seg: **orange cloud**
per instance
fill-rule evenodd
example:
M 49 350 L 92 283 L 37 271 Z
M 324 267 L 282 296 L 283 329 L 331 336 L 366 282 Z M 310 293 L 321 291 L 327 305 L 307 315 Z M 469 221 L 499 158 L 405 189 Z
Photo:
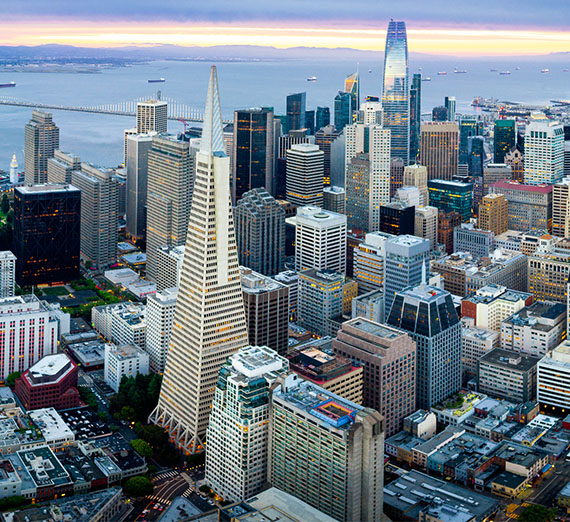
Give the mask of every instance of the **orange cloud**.
M 53 43 L 92 47 L 115 47 L 127 45 L 144 46 L 162 44 L 172 44 L 188 46 L 241 45 L 256 45 L 283 48 L 303 46 L 332 48 L 345 47 L 363 50 L 381 51 L 384 47 L 385 31 L 367 28 L 317 27 L 242 26 L 236 25 L 188 25 L 135 23 L 127 25 L 91 23 L 80 21 L 65 24 L 44 21 L 40 24 L 0 24 L 1 43 L 8 45 L 35 45 Z M 487 55 L 541 54 L 553 52 L 570 51 L 570 32 L 539 30 L 492 30 L 468 28 L 412 28 L 408 28 L 409 51 L 444 54 Z

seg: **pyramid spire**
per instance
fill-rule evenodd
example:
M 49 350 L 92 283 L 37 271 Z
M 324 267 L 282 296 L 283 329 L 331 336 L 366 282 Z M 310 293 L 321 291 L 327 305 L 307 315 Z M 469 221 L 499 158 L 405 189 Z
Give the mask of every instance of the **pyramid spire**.
M 204 153 L 211 154 L 224 151 L 223 136 L 223 126 L 221 114 L 221 107 L 220 103 L 218 82 L 216 65 L 212 65 L 210 75 L 205 109 L 200 151 Z

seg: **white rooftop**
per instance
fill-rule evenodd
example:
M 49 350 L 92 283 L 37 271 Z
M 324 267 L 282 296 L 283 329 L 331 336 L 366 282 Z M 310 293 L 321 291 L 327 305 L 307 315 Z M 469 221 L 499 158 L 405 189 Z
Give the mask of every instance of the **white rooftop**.
M 60 372 L 69 363 L 69 359 L 65 353 L 59 353 L 58 354 L 48 355 L 41 359 L 29 369 L 30 373 L 35 376 L 53 376 Z
M 40 430 L 48 443 L 51 441 L 66 439 L 74 440 L 75 437 L 72 431 L 59 414 L 54 408 L 45 408 L 43 409 L 33 410 L 28 413 L 30 417 Z
M 234 370 L 249 378 L 257 377 L 268 373 L 281 370 L 286 361 L 274 351 L 267 347 L 249 346 L 240 350 L 229 358 Z

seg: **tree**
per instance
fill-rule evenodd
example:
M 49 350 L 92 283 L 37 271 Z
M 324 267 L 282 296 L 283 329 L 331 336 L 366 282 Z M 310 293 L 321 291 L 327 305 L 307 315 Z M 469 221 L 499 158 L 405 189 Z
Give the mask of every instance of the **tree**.
M 527 507 L 520 516 L 518 520 L 522 522 L 549 522 L 553 521 L 556 516 L 556 510 L 547 508 L 541 505 L 534 505 L 534 504 Z
M 199 489 L 200 491 L 207 494 L 211 492 L 212 491 L 210 487 L 206 485 L 203 485 L 199 487 Z
M 10 203 L 7 194 L 4 194 L 1 201 L 0 205 L 0 209 L 4 215 L 6 215 L 10 209 Z
M 141 439 L 136 439 L 129 442 L 133 448 L 139 455 L 143 457 L 148 458 L 152 457 L 153 451 L 150 445 L 145 441 Z
M 144 497 L 152 494 L 154 490 L 154 487 L 151 481 L 145 476 L 136 476 L 128 479 L 123 487 L 125 494 L 132 497 Z
M 10 387 L 14 387 L 15 385 L 16 380 L 21 377 L 21 372 L 13 372 L 8 375 L 6 379 L 6 385 Z
M 14 213 L 13 209 L 10 209 L 6 214 L 6 222 L 12 227 L 13 227 L 14 221 Z

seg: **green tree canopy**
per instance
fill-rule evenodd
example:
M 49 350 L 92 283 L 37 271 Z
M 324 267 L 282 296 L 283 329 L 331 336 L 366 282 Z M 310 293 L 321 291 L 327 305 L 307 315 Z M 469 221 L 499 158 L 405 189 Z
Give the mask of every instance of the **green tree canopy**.
M 539 505 L 529 505 L 523 512 L 520 516 L 518 520 L 521 522 L 549 522 L 553 521 L 556 515 L 556 510 L 546 508 L 545 506 Z
M 10 209 L 10 203 L 7 194 L 4 193 L 0 204 L 0 209 L 2 213 L 6 215 Z
M 12 373 L 11 373 L 7 376 L 6 381 L 7 386 L 14 387 L 16 380 L 21 377 L 21 372 L 14 372 Z
M 125 494 L 132 497 L 142 497 L 147 496 L 152 494 L 154 490 L 154 487 L 151 481 L 145 476 L 136 476 L 128 479 L 123 487 Z
M 143 457 L 148 458 L 152 457 L 153 451 L 150 445 L 145 441 L 141 439 L 135 439 L 130 442 L 131 445 L 136 452 Z

